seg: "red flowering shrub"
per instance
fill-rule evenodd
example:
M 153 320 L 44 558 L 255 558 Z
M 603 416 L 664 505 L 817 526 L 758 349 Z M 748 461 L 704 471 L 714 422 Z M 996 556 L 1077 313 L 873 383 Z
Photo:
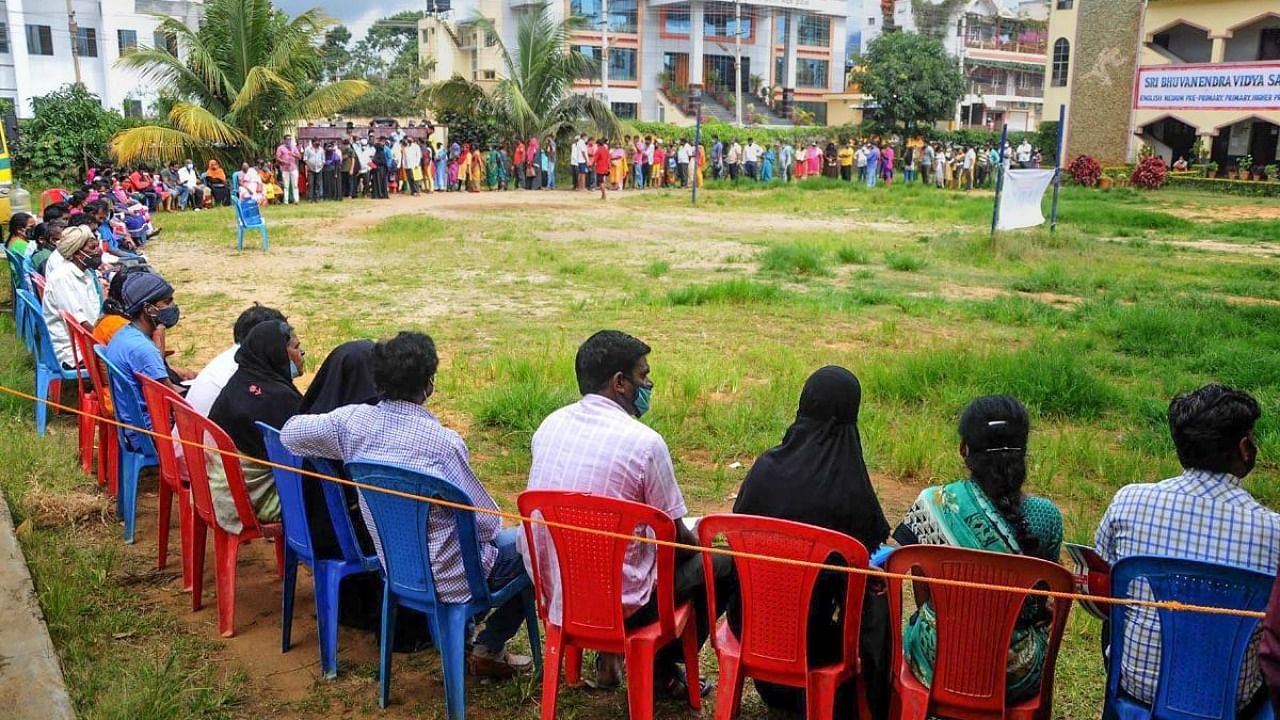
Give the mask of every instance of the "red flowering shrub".
M 1151 190 L 1160 189 L 1165 183 L 1168 177 L 1168 167 L 1162 157 L 1154 156 L 1142 159 L 1130 176 L 1130 184 L 1135 187 Z
M 1086 155 L 1080 155 L 1068 166 L 1068 173 L 1077 184 L 1087 187 L 1097 187 L 1102 176 L 1102 168 L 1098 161 Z

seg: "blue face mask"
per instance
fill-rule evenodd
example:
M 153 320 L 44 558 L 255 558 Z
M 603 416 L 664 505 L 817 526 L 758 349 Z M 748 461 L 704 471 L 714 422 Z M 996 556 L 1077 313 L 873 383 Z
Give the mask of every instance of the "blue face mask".
M 652 385 L 641 385 L 637 384 L 637 393 L 632 401 L 637 419 L 641 417 L 649 411 L 651 407 L 652 393 Z
M 179 306 L 174 303 L 164 308 L 159 309 L 154 317 L 156 323 L 170 329 L 178 324 L 180 317 L 180 311 Z
M 290 374 L 291 378 L 298 378 L 303 374 L 301 369 L 290 359 Z

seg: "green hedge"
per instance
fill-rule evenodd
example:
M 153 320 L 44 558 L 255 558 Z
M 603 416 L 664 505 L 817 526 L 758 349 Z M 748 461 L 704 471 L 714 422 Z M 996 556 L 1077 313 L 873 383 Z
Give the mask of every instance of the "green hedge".
M 1245 181 L 1200 177 L 1191 177 L 1182 175 L 1170 174 L 1166 187 L 1256 197 L 1280 197 L 1280 182 Z

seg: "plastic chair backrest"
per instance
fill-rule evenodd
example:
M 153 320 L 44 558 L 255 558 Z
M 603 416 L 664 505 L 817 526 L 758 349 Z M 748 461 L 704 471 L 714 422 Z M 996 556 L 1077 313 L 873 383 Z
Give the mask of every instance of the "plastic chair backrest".
M 49 205 L 67 201 L 70 197 L 70 193 L 67 190 L 58 188 L 50 188 L 42 192 L 40 197 L 41 209 L 42 214 Z
M 89 331 L 77 323 L 67 323 L 73 347 L 87 371 L 89 379 L 98 394 L 100 405 L 103 415 L 109 419 L 113 417 L 113 408 L 110 397 L 109 384 L 104 368 L 95 349 L 102 345 Z
M 763 673 L 781 676 L 805 674 L 808 668 L 808 616 L 813 592 L 820 570 L 746 558 L 734 557 L 742 607 L 742 625 L 739 638 L 741 663 L 747 674 Z M 868 552 L 861 543 L 845 534 L 797 522 L 742 514 L 718 514 L 705 517 L 697 524 L 700 544 L 709 548 L 717 536 L 723 535 L 731 550 L 816 563 L 839 564 L 864 569 L 868 567 Z M 844 664 L 855 669 L 859 667 L 858 643 L 866 576 L 848 573 L 847 581 L 842 641 Z M 708 608 L 715 608 L 715 587 L 708 583 Z M 712 556 L 704 554 L 704 564 L 709 568 Z
M 135 373 L 135 378 L 139 382 L 152 425 L 156 432 L 167 437 L 153 437 L 162 480 L 172 483 L 180 483 L 179 464 L 180 443 L 171 436 L 173 426 L 172 415 L 174 405 L 188 405 L 183 397 L 166 385 L 139 373 Z M 173 490 L 181 490 L 175 486 Z
M 326 506 L 332 522 L 335 535 L 343 560 L 350 562 L 362 561 L 367 555 L 362 548 L 348 510 L 346 494 L 343 487 L 334 482 L 317 480 L 321 485 L 324 495 Z M 322 458 L 308 457 L 304 461 L 311 465 L 314 472 L 331 477 L 345 477 L 343 469 L 337 462 Z
M 240 186 L 241 171 L 237 170 L 232 173 L 230 180 L 230 186 L 233 197 L 238 197 Z
M 139 395 L 140 391 L 132 377 L 116 366 L 105 356 L 105 346 L 99 345 L 94 350 L 105 370 L 111 391 L 116 420 L 123 420 L 120 410 L 124 409 L 128 415 L 137 418 L 147 418 L 142 409 L 142 402 Z M 149 435 L 135 431 L 128 431 L 123 434 L 131 443 L 135 441 L 139 443 L 139 447 L 131 447 L 130 450 L 148 455 L 154 455 L 154 443 Z
M 1259 619 L 1159 609 L 1161 649 L 1160 670 L 1155 702 L 1150 715 L 1165 720 L 1229 719 L 1236 716 L 1238 682 Z M 1146 585 L 1156 600 L 1264 612 L 1275 580 L 1273 575 L 1221 564 L 1152 556 L 1132 556 L 1116 562 L 1111 572 L 1112 597 L 1133 598 L 1138 585 Z M 1110 669 L 1108 679 L 1108 700 L 1122 699 L 1120 684 L 1125 630 L 1136 610 L 1113 604 L 1111 611 Z
M 260 421 L 256 423 L 263 436 L 268 458 L 274 464 L 291 468 L 273 467 L 272 471 L 281 507 L 281 514 L 286 542 L 310 565 L 314 563 L 315 553 L 311 541 L 310 522 L 302 489 L 303 478 L 297 470 L 301 467 L 301 458 L 288 450 L 280 441 L 279 430 Z
M 488 607 L 489 595 L 486 579 L 480 560 L 473 512 L 432 505 L 423 501 L 375 491 L 363 491 L 363 498 L 376 526 L 388 583 L 395 594 L 431 609 L 439 603 L 438 593 L 432 573 L 428 535 L 428 518 L 431 510 L 449 514 L 454 521 L 472 604 Z M 357 460 L 345 465 L 352 479 L 362 483 L 415 496 L 440 499 L 448 502 L 472 505 L 472 500 L 465 492 L 450 482 L 395 465 Z
M 932 712 L 949 717 L 947 710 L 968 714 L 1002 715 L 1006 706 L 1007 663 L 1012 637 L 1027 596 L 1005 591 L 919 583 L 926 588 L 936 616 L 937 651 L 930 693 Z M 934 545 L 917 545 L 899 548 L 888 558 L 886 572 L 1000 586 L 1032 589 L 1038 585 L 1049 590 L 1070 593 L 1074 584 L 1070 572 L 1058 564 L 1025 556 Z M 1042 707 L 1051 704 L 1056 656 L 1070 608 L 1069 600 L 1054 600 L 1053 619 L 1039 695 Z M 902 579 L 889 579 L 889 595 L 892 617 L 899 623 L 902 616 Z M 900 633 L 894 633 L 893 669 L 902 668 L 902 639 Z
M 29 328 L 33 334 L 36 361 L 55 374 L 61 374 L 61 365 L 53 348 L 47 325 L 43 317 L 42 306 L 34 294 L 26 290 L 19 289 L 17 293 L 19 302 L 24 305 L 24 312 L 28 313 Z
M 74 367 L 78 369 L 83 368 L 87 369 L 87 361 L 85 357 L 85 352 L 82 348 L 79 336 L 75 335 L 72 328 L 79 327 L 78 321 L 68 311 L 60 311 L 59 314 L 61 319 L 67 327 L 73 359 Z M 84 374 L 77 372 L 76 376 L 78 396 L 83 397 L 94 391 L 86 386 Z
M 245 199 L 236 200 L 235 204 L 237 211 L 237 218 L 243 228 L 255 228 L 262 227 L 264 223 L 258 203 L 250 197 Z
M 204 447 L 216 448 L 216 455 L 223 468 L 227 486 L 243 528 L 242 534 L 261 534 L 261 529 L 249 498 L 240 462 L 235 455 L 239 452 L 233 442 L 221 428 L 192 408 L 175 405 L 172 409 L 178 429 L 190 481 L 192 501 L 196 512 L 206 524 L 217 525 L 206 464 L 207 452 Z
M 530 548 L 540 548 L 548 534 L 558 567 L 562 606 L 562 628 L 568 636 L 605 643 L 621 643 L 625 637 L 625 616 L 622 604 L 624 559 L 631 541 L 573 530 L 563 527 L 535 526 L 525 523 L 526 539 Z M 670 542 L 675 540 L 675 526 L 671 518 L 655 508 L 641 503 L 578 492 L 551 490 L 530 490 L 519 494 L 518 503 L 522 517 L 539 517 L 552 523 L 629 535 L 647 528 L 657 540 Z M 660 628 L 666 636 L 674 635 L 674 550 L 668 546 L 656 546 L 657 577 L 656 592 Z M 547 622 L 550 599 L 543 574 L 551 570 L 540 567 L 539 553 L 535 551 L 530 556 L 540 615 Z

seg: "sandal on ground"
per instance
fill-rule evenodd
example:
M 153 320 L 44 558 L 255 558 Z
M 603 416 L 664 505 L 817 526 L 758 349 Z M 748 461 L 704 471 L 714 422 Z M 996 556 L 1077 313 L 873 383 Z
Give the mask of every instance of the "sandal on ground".
M 659 698 L 665 697 L 675 700 L 683 701 L 687 700 L 689 691 L 686 670 L 680 666 L 673 666 L 667 673 L 663 673 L 656 677 L 654 686 L 655 696 Z M 699 693 L 701 697 L 707 697 L 715 690 L 716 686 L 715 682 L 706 678 L 700 678 Z M 666 675 L 664 680 L 662 674 Z

